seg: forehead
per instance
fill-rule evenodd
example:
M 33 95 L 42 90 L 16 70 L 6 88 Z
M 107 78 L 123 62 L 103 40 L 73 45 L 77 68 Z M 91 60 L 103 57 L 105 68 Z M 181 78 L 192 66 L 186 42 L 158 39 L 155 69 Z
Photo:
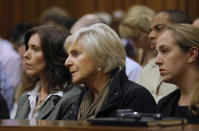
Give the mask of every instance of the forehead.
M 167 25 L 171 24 L 169 20 L 169 17 L 167 13 L 161 12 L 163 13 L 159 13 L 155 16 L 153 18 L 151 22 L 151 27 L 153 27 L 159 25 Z
M 161 46 L 162 45 L 169 45 L 174 43 L 174 41 L 173 32 L 169 30 L 168 30 L 164 32 L 162 32 L 164 33 L 160 35 L 157 40 L 157 47 Z
M 71 44 L 70 45 L 68 48 L 68 51 L 75 50 L 73 49 L 78 50 L 83 50 L 82 41 L 80 39 Z
M 34 35 L 31 35 L 29 40 L 28 43 L 29 47 L 30 45 L 41 46 L 41 42 L 40 37 L 38 34 L 33 34 Z

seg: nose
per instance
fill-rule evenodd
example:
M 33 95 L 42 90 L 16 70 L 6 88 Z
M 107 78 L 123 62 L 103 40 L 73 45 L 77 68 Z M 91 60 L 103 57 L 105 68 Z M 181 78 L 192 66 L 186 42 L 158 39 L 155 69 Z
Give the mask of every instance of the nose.
M 155 58 L 155 64 L 159 66 L 162 64 L 162 59 L 160 55 L 158 53 Z
M 30 58 L 30 53 L 28 49 L 24 54 L 24 58 L 26 59 Z
M 156 35 L 157 36 L 155 31 L 153 29 L 149 34 L 149 39 L 152 40 L 156 39 Z
M 70 67 L 73 63 L 70 57 L 68 55 L 68 57 L 65 62 L 65 66 L 68 67 Z

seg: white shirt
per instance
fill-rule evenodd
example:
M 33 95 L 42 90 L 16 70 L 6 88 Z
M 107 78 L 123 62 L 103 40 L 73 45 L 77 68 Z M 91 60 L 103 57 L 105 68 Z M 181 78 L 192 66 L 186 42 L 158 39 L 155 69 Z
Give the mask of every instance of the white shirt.
M 5 70 L 6 75 L 8 76 L 11 82 L 13 87 L 16 88 L 21 78 L 21 74 L 23 67 L 22 69 L 22 64 L 20 55 L 15 51 L 12 45 L 13 44 L 8 41 L 1 38 L 0 39 L 0 61 L 2 64 Z
M 137 80 L 140 75 L 142 71 L 142 67 L 136 62 L 130 58 L 128 57 L 126 57 L 126 73 L 128 77 L 128 79 L 135 82 Z
M 51 94 L 48 95 L 45 100 L 43 104 L 39 109 L 35 111 L 35 114 L 34 112 L 36 105 L 36 101 L 38 96 L 38 92 L 40 88 L 40 82 L 37 82 L 34 89 L 33 90 L 28 92 L 27 95 L 29 95 L 28 100 L 29 98 L 30 111 L 28 115 L 28 118 L 26 119 L 31 120 L 36 120 L 36 118 L 37 118 L 41 108 L 42 108 L 45 103 L 51 96 L 56 95 L 62 97 L 63 97 L 63 91 L 59 91 L 55 93 Z

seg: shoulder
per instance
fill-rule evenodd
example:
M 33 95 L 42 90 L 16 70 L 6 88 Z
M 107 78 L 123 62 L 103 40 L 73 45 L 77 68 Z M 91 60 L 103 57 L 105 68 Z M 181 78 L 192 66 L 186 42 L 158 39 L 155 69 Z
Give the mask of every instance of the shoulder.
M 76 98 L 79 96 L 80 92 L 80 90 L 77 86 L 73 85 L 72 86 L 69 90 L 63 92 L 63 98 L 62 99 L 66 101 L 67 100 L 68 101 L 69 100 L 73 101 L 75 97 Z
M 28 100 L 28 97 L 27 92 L 24 92 L 19 98 L 18 104 L 23 103 Z
M 180 95 L 180 90 L 178 89 L 172 92 L 166 96 L 159 100 L 158 105 L 159 106 L 164 106 L 171 103 L 177 99 L 178 99 L 178 98 Z
M 139 84 L 129 80 L 128 80 L 124 83 L 123 88 L 126 88 L 131 91 L 144 90 L 146 89 L 141 85 L 139 85 Z
M 124 85 L 123 87 L 125 92 L 128 94 L 131 94 L 131 97 L 146 97 L 144 98 L 142 99 L 144 99 L 147 97 L 151 97 L 152 99 L 152 96 L 148 90 L 144 87 L 134 82 L 127 80 Z
M 153 97 L 147 89 L 140 85 L 136 83 L 129 81 L 128 80 L 124 86 L 125 93 L 124 94 L 123 93 L 124 97 L 126 103 L 127 101 L 130 106 L 128 107 L 130 107 L 136 111 L 142 112 L 153 113 L 157 111 L 157 106 Z
M 155 59 L 153 59 L 149 61 L 144 67 L 142 71 L 141 75 L 144 75 L 149 73 L 150 74 L 153 72 L 157 73 L 155 72 L 159 71 L 159 67 L 155 64 Z

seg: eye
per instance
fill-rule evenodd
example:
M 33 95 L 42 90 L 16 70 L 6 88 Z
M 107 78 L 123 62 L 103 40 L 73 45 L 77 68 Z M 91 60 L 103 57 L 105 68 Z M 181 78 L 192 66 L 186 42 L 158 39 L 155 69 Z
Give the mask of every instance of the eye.
M 72 51 L 71 54 L 73 57 L 77 57 L 80 53 L 77 51 Z
M 164 30 L 164 26 L 162 25 L 157 26 L 155 29 L 157 32 L 162 32 Z
M 158 27 L 155 29 L 159 32 L 161 32 L 163 29 L 164 28 Z
M 161 52 L 164 54 L 168 53 L 170 50 L 166 48 L 162 49 L 161 48 Z
M 35 47 L 32 47 L 32 50 L 35 51 L 39 51 L 39 48 Z

